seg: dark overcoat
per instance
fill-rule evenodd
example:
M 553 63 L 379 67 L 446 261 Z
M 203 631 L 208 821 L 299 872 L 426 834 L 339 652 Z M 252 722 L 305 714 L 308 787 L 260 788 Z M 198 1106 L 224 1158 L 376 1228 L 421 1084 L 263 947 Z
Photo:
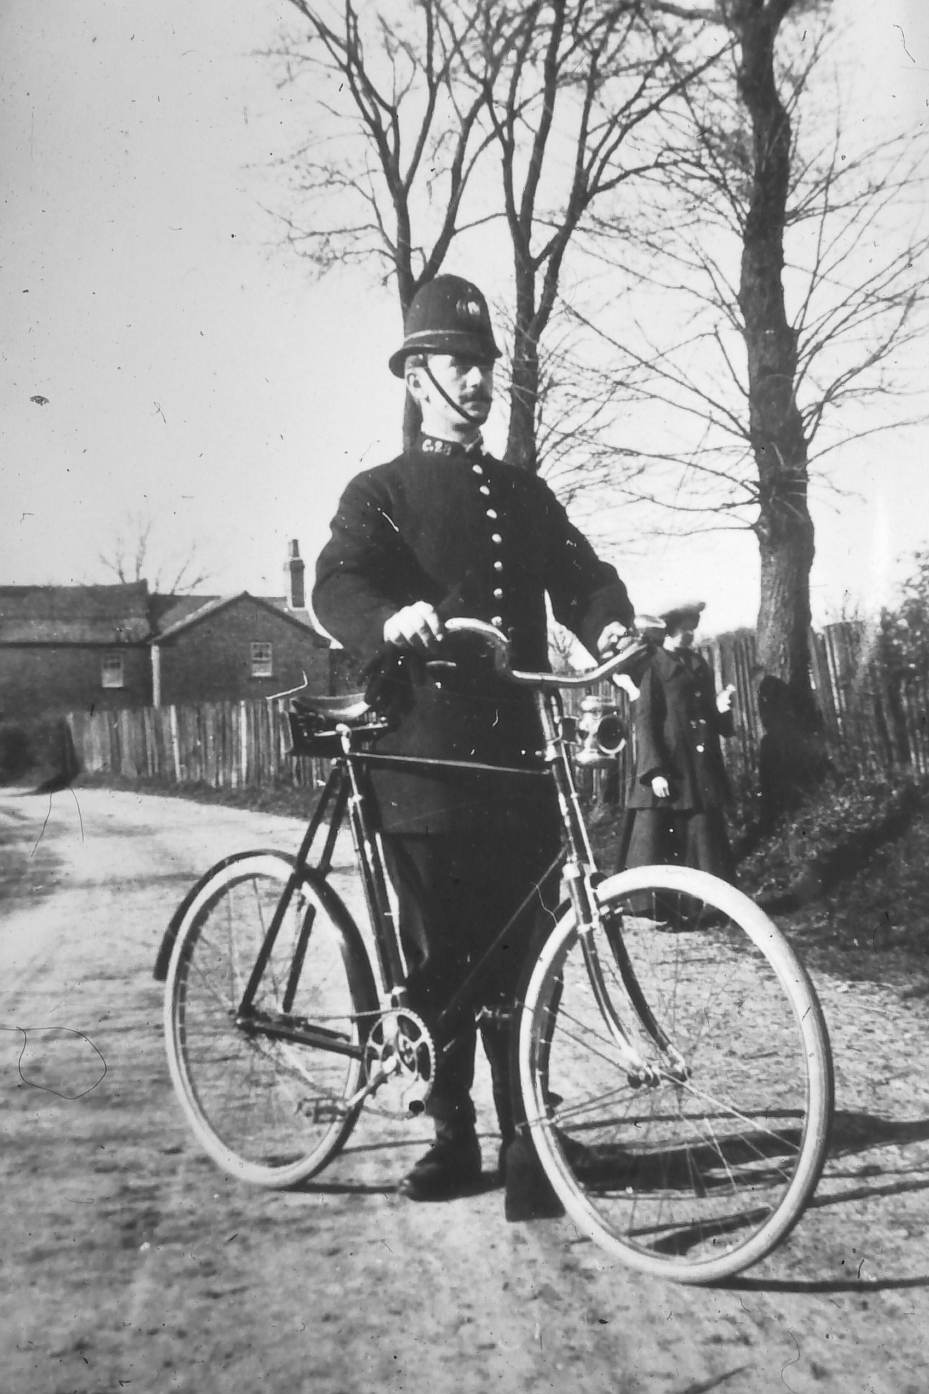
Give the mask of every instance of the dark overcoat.
M 614 568 L 600 560 L 541 479 L 489 457 L 425 437 L 412 451 L 357 476 L 346 488 L 333 521 L 331 536 L 318 559 L 312 605 L 323 626 L 362 663 L 373 664 L 384 651 L 383 623 L 401 608 L 421 599 L 435 606 L 443 618 L 467 616 L 494 623 L 510 637 L 515 668 L 548 669 L 546 593 L 556 617 L 593 652 L 602 627 L 613 620 L 631 624 L 634 610 Z M 540 737 L 530 694 L 499 679 L 469 641 L 447 637 L 436 668 L 415 655 L 389 654 L 381 671 L 395 717 L 395 727 L 378 742 L 377 752 L 538 770 Z M 506 777 L 469 772 L 374 767 L 372 786 L 383 829 L 390 832 L 455 832 L 503 801 L 530 807 L 540 796 L 539 781 L 530 774 Z
M 716 706 L 713 674 L 707 662 L 695 651 L 682 652 L 656 649 L 642 678 L 635 716 L 636 742 L 636 768 L 626 804 L 631 809 L 662 809 L 680 812 L 720 809 L 730 800 L 730 789 L 722 758 L 719 737 L 733 734 L 733 712 L 720 713 Z M 663 774 L 670 784 L 670 798 L 660 800 L 651 789 L 651 780 Z

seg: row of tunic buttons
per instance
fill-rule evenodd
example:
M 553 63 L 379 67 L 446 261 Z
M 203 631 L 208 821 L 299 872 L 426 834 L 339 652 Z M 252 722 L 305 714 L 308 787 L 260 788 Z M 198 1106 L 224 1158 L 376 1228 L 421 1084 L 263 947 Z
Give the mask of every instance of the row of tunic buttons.
M 485 516 L 494 524 L 498 519 L 498 512 L 492 507 L 486 507 Z M 493 563 L 493 569 L 499 581 L 503 568 L 503 562 L 499 559 L 495 559 Z M 501 546 L 503 541 L 501 533 L 495 531 L 491 533 L 490 540 L 496 546 Z M 485 499 L 489 499 L 491 491 L 489 487 L 484 481 L 479 486 L 479 492 Z M 499 585 L 494 588 L 492 594 L 495 601 L 503 600 L 504 594 L 503 588 Z M 475 463 L 472 467 L 473 472 L 483 481 L 484 475 L 483 467 L 479 463 Z M 501 628 L 503 624 L 503 617 L 499 615 L 493 615 L 490 622 L 497 628 Z

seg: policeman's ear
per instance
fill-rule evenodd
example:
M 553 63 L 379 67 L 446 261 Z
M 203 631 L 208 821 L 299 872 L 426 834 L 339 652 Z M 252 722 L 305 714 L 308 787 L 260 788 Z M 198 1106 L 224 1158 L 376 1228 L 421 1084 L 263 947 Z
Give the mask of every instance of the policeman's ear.
M 427 389 L 427 380 L 424 370 L 426 361 L 419 355 L 408 358 L 405 365 L 405 382 L 407 390 L 417 402 L 422 402 Z

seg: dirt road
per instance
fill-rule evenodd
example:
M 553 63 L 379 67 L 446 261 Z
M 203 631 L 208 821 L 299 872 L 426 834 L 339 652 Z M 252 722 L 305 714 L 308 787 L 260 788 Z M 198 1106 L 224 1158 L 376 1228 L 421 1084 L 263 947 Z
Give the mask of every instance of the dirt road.
M 817 977 L 836 1051 L 839 1111 L 833 1154 L 815 1204 L 784 1248 L 737 1283 L 711 1290 L 676 1287 L 637 1277 L 579 1237 L 568 1220 L 506 1225 L 499 1190 L 432 1208 L 403 1202 L 390 1188 L 420 1148 L 426 1129 L 364 1115 L 345 1152 L 310 1192 L 285 1194 L 247 1189 L 218 1173 L 189 1136 L 170 1089 L 161 1038 L 161 997 L 150 968 L 165 920 L 193 876 L 226 852 L 255 845 L 294 849 L 300 827 L 289 819 L 148 796 L 80 789 L 44 797 L 0 791 L 0 963 L 2 967 L 2 1205 L 1 1386 L 9 1394 L 187 1394 L 327 1394 L 588 1391 L 605 1394 L 788 1391 L 897 1394 L 929 1388 L 929 1026 L 925 1000 L 892 983 L 871 986 Z M 497 1148 L 485 1106 L 487 1167 Z

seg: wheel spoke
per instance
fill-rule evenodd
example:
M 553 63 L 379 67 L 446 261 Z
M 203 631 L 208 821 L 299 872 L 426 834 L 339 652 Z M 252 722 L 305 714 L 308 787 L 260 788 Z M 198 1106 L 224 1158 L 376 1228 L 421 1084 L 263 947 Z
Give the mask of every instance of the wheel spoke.
M 328 896 L 309 876 L 295 890 L 254 993 L 250 1016 L 240 1017 L 240 1004 L 280 898 L 292 874 L 292 860 L 275 854 L 252 854 L 219 871 L 194 900 L 180 929 L 167 984 L 166 1015 L 169 1061 L 181 1102 L 202 1145 L 227 1170 L 261 1184 L 286 1185 L 314 1173 L 339 1150 L 357 1115 L 356 1095 L 361 1069 L 361 1018 L 376 1010 L 369 978 L 348 973 L 346 961 L 367 965 L 357 929 L 331 914 Z M 309 914 L 313 920 L 299 974 L 291 971 L 301 926 Z M 313 1041 L 286 1039 L 271 1030 L 270 1023 L 287 1026 L 319 1033 Z M 334 1030 L 353 1050 L 326 1048 Z M 289 982 L 294 996 L 291 1010 L 282 1011 L 283 994 Z
M 640 1268 L 684 1281 L 708 1281 L 737 1271 L 764 1255 L 794 1223 L 817 1180 L 823 1159 L 831 1101 L 831 1062 L 821 1013 L 805 974 L 768 919 L 741 894 L 696 872 L 650 870 L 651 886 L 620 876 L 600 889 L 602 919 L 624 937 L 614 956 L 607 932 L 596 942 L 602 985 L 653 1077 L 643 1084 L 622 1066 L 599 1008 L 581 947 L 570 918 L 554 929 L 530 977 L 520 1015 L 519 1060 L 526 1117 L 545 1167 L 572 1217 L 597 1242 Z M 671 891 L 676 897 L 674 914 L 687 913 L 687 931 L 664 933 L 642 909 L 667 904 Z M 685 1063 L 677 1070 L 660 1044 L 664 1034 Z M 651 1032 L 634 1007 L 644 999 L 658 1029 Z

